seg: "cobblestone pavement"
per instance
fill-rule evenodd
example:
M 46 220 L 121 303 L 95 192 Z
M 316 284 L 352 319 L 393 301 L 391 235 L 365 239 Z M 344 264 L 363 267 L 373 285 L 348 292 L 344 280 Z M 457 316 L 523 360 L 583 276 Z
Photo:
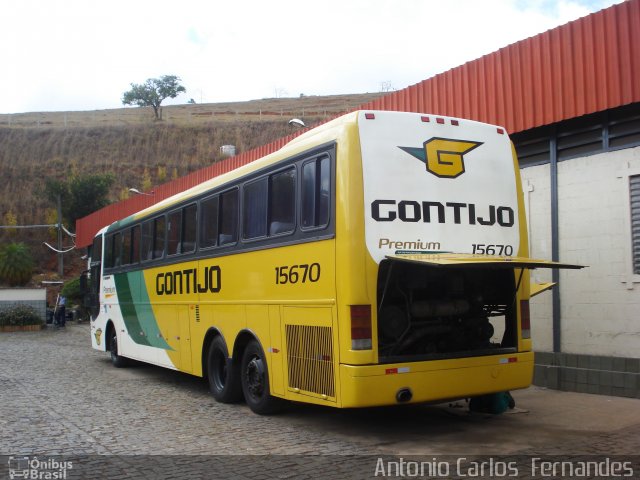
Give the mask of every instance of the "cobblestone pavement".
M 217 405 L 202 379 L 145 364 L 117 370 L 110 365 L 108 354 L 91 350 L 88 324 L 70 325 L 65 329 L 0 334 L 0 455 L 21 458 L 34 455 L 76 459 L 76 464 L 95 465 L 96 478 L 106 476 L 99 468 L 108 468 L 108 478 L 182 478 L 196 462 L 206 466 L 206 474 L 189 474 L 189 478 L 229 477 L 230 471 L 238 478 L 271 478 L 279 471 L 278 478 L 306 478 L 301 472 L 313 471 L 309 478 L 336 478 L 361 468 L 362 478 L 372 478 L 378 456 L 426 456 L 433 459 L 440 456 L 595 455 L 637 455 L 640 449 L 640 400 L 562 392 L 534 388 L 514 393 L 518 408 L 502 416 L 469 415 L 463 405 L 412 406 L 344 411 L 305 405 L 293 405 L 283 414 L 270 417 L 255 416 L 245 405 Z M 105 459 L 119 459 L 108 466 Z M 168 464 L 162 460 L 167 456 L 173 460 Z M 7 463 L 0 463 L 0 475 Z

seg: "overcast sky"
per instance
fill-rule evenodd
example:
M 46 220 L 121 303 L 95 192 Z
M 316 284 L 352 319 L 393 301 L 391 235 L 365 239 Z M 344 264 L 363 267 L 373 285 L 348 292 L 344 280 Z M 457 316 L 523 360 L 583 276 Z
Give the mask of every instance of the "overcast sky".
M 286 96 L 379 92 L 383 85 L 401 89 L 517 41 L 620 2 L 613 0 L 317 0 L 172 0 L 3 0 L 0 5 L 0 113 L 88 110 L 122 107 L 121 96 L 134 83 L 142 83 L 148 78 L 169 74 L 178 75 L 188 92 L 168 103 L 186 103 L 191 97 L 198 103 L 234 101 Z

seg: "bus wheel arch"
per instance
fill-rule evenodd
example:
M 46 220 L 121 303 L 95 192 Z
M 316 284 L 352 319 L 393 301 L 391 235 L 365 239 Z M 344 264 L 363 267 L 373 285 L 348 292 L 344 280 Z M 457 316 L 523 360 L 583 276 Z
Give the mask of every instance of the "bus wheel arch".
M 267 361 L 264 351 L 258 340 L 252 337 L 242 350 L 242 357 L 240 371 L 240 375 L 243 393 L 247 404 L 254 413 L 265 415 L 277 413 L 284 407 L 284 400 L 271 396 Z
M 242 398 L 242 390 L 239 369 L 239 363 L 233 358 L 229 356 L 226 342 L 221 333 L 214 330 L 209 339 L 206 350 L 206 374 L 211 392 L 216 401 L 223 403 L 234 403 L 239 402 Z

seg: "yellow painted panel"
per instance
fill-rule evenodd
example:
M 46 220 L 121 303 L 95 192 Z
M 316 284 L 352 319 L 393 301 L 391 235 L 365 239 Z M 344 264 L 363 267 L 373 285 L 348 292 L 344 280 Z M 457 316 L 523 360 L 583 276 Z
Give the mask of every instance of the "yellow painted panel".
M 342 401 L 340 407 L 362 407 L 388 405 L 397 403 L 396 394 L 400 389 L 410 389 L 412 394 L 411 403 L 446 401 L 451 399 L 464 398 L 491 393 L 525 388 L 530 385 L 533 373 L 533 353 L 516 354 L 465 359 L 372 366 L 373 367 L 341 365 Z M 386 373 L 394 368 L 404 373 Z M 503 359 L 517 358 L 516 362 L 509 363 Z M 450 366 L 458 365 L 454 368 L 447 368 L 445 364 Z
M 281 307 L 277 305 L 269 305 L 269 314 L 270 344 L 265 353 L 270 360 L 270 384 L 272 393 L 278 395 L 284 395 L 285 391 L 284 384 L 284 361 L 283 359 L 285 354 L 283 346 L 281 331 L 280 313 Z

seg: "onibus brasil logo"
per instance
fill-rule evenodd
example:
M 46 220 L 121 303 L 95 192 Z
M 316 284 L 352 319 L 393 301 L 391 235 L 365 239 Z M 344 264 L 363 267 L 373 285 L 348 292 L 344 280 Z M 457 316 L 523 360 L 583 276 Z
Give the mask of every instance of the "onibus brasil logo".
M 456 178 L 465 172 L 464 158 L 463 156 L 484 143 L 466 140 L 449 139 L 438 137 L 433 137 L 423 143 L 423 147 L 404 147 L 400 146 L 398 147 L 426 164 L 426 170 L 436 176 L 443 178 Z
M 31 457 L 27 456 L 19 457 L 10 456 L 8 460 L 9 479 L 16 479 L 20 478 L 25 479 L 62 480 L 67 479 L 68 471 L 73 469 L 73 461 L 65 461 L 49 457 L 45 458 Z

